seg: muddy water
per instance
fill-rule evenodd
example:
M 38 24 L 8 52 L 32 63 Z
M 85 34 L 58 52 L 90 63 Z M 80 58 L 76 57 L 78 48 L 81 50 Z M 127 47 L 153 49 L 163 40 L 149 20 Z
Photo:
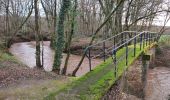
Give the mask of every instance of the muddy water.
M 166 67 L 159 67 L 149 70 L 148 77 L 148 84 L 146 92 L 147 96 L 146 94 L 146 100 L 170 100 L 170 68 Z
M 17 59 L 28 66 L 28 67 L 33 68 L 36 66 L 35 53 L 35 42 L 33 41 L 31 42 L 26 42 L 20 43 L 16 43 L 11 46 L 10 51 Z M 49 47 L 50 43 L 51 42 L 47 41 L 45 42 L 44 43 L 44 69 L 47 71 L 52 71 L 52 67 L 54 59 L 54 51 Z M 67 74 L 71 74 L 79 62 L 81 58 L 81 56 L 73 55 L 71 55 L 70 58 L 68 65 L 68 67 Z M 87 58 L 86 57 L 82 65 L 78 71 L 76 75 L 77 76 L 81 76 L 87 73 L 88 71 L 89 73 L 89 65 L 88 65 L 89 63 Z M 99 59 L 93 59 L 92 62 L 92 66 L 95 66 L 101 63 L 103 61 Z M 66 54 L 63 53 L 63 57 L 62 62 L 61 69 L 63 68 L 65 59 L 66 58 Z
M 146 94 L 146 100 L 170 100 L 170 49 L 169 44 L 167 45 L 162 45 L 158 48 L 156 48 L 160 50 L 159 53 L 157 53 L 155 61 L 155 65 L 153 66 L 156 68 L 150 69 L 149 68 L 148 77 L 148 83 L 146 92 L 147 96 Z

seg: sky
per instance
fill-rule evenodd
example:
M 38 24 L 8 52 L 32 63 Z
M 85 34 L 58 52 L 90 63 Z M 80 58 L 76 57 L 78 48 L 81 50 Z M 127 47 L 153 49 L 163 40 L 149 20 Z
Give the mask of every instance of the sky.
M 166 26 L 170 26 L 170 21 L 168 21 L 168 24 L 167 22 Z
M 157 17 L 156 19 L 155 17 L 154 24 L 158 26 L 163 26 L 164 24 L 164 22 L 166 18 L 166 14 L 158 16 Z M 166 24 L 166 26 L 170 26 L 170 19 Z

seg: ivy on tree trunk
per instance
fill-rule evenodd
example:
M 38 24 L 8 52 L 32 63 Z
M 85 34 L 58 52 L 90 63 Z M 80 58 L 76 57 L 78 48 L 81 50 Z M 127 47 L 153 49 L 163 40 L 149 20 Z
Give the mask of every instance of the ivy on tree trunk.
M 71 30 L 69 35 L 68 38 L 67 42 L 64 44 L 66 44 L 66 48 L 67 54 L 64 67 L 62 73 L 64 75 L 66 75 L 68 65 L 69 57 L 70 59 L 70 54 L 71 50 L 70 52 L 70 47 L 72 40 L 73 35 L 75 32 L 75 26 L 76 22 L 77 10 L 78 3 L 77 0 L 74 0 L 74 7 L 71 9 L 73 9 L 71 17 L 72 17 L 71 20 Z
M 54 59 L 53 70 L 58 70 L 59 72 L 60 68 L 61 62 L 63 50 L 64 44 L 65 43 L 64 38 L 64 23 L 65 17 L 68 11 L 70 4 L 70 0 L 62 0 L 62 4 L 60 10 L 58 23 L 57 30 L 57 38 L 56 42 L 57 41 L 55 45 L 56 46 L 55 51 L 55 55 Z

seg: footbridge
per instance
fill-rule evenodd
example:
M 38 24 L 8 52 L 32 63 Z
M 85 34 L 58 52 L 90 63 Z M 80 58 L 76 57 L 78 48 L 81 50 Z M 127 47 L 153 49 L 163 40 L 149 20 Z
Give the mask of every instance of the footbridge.
M 143 32 L 125 31 L 107 39 L 92 45 L 88 46 L 84 51 L 85 54 L 88 59 L 88 63 L 89 73 L 77 79 L 72 83 L 64 88 L 60 91 L 53 93 L 46 97 L 46 99 L 56 99 L 63 100 L 61 99 L 82 100 L 97 100 L 102 98 L 102 97 L 110 88 L 122 75 L 128 68 L 140 55 L 148 50 L 154 46 L 160 38 L 161 34 L 152 32 Z M 92 67 L 93 59 L 95 59 L 98 58 L 103 59 L 103 63 L 100 64 L 95 67 L 93 65 Z

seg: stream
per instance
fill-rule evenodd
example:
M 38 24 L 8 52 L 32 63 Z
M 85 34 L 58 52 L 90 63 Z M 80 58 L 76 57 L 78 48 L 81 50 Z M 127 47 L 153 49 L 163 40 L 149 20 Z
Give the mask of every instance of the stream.
M 36 66 L 35 51 L 36 51 L 35 46 L 35 41 L 31 41 L 33 42 L 26 42 L 16 43 L 12 45 L 9 51 L 20 61 L 24 64 L 31 68 L 34 68 Z M 50 47 L 50 42 L 48 41 L 44 41 L 44 70 L 47 71 L 52 71 L 52 69 L 54 58 L 54 49 L 53 51 Z M 72 73 L 74 69 L 75 69 L 79 62 L 82 56 L 76 55 L 70 55 L 69 63 L 68 64 L 67 75 L 73 74 Z M 77 76 L 81 76 L 87 73 L 88 71 L 89 73 L 89 62 L 87 58 L 85 58 L 83 63 L 82 64 L 82 65 L 78 71 L 76 75 Z M 96 66 L 97 65 L 101 63 L 103 61 L 100 59 L 92 59 L 92 66 Z M 66 55 L 64 52 L 63 55 L 61 67 L 60 69 L 62 69 L 64 66 Z M 94 68 L 96 67 L 92 67 Z
M 149 70 L 148 76 L 148 80 L 146 92 L 146 100 L 170 100 L 170 68 L 164 67 L 156 67 L 156 68 Z
M 155 64 L 153 65 L 153 69 L 149 69 L 148 74 L 147 84 L 146 91 L 146 100 L 170 100 L 170 49 L 169 44 L 167 45 L 162 45 L 159 47 L 156 48 L 160 50 L 159 53 L 157 53 L 155 61 Z

